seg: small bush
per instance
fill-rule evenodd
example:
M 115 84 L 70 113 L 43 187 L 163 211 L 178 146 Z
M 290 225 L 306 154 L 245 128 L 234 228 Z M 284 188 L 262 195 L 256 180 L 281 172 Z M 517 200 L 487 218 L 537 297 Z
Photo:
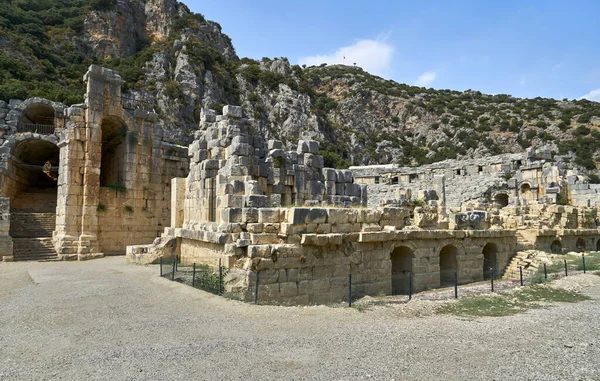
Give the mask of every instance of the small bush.
M 96 209 L 98 213 L 99 212 L 105 212 L 107 210 L 107 206 L 101 202 L 99 202 Z
M 130 214 L 134 213 L 134 209 L 133 207 L 129 205 L 125 205 L 124 207 L 124 211 Z

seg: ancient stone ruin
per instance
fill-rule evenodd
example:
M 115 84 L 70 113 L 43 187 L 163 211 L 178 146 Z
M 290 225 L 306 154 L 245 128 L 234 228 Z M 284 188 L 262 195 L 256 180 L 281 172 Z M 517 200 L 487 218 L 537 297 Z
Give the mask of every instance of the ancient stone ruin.
M 178 257 L 182 262 L 203 264 L 214 268 L 221 262 L 228 270 L 226 289 L 248 301 L 253 298 L 258 279 L 259 301 L 300 304 L 339 302 L 348 297 L 348 274 L 353 274 L 352 296 L 407 293 L 407 283 L 398 276 L 409 277 L 413 292 L 453 284 L 455 275 L 460 284 L 489 279 L 491 267 L 499 277 L 515 258 L 525 258 L 529 249 L 559 254 L 600 249 L 597 209 L 600 205 L 600 185 L 590 184 L 587 177 L 554 158 L 548 148 L 462 161 L 446 161 L 412 169 L 395 165 L 352 167 L 348 170 L 325 168 L 318 142 L 305 139 L 293 144 L 263 138 L 253 120 L 246 118 L 240 106 L 224 106 L 221 116 L 206 108 L 201 112 L 199 128 L 189 148 L 174 143 L 164 136 L 165 127 L 159 115 L 141 101 L 121 96 L 122 79 L 115 72 L 92 64 L 84 79 L 88 85 L 84 104 L 68 106 L 37 98 L 0 104 L 1 157 L 0 170 L 0 256 L 5 261 L 34 259 L 81 260 L 126 252 L 128 262 L 155 263 L 162 258 Z
M 171 225 L 154 244 L 128 247 L 127 258 L 131 262 L 148 263 L 177 255 L 182 262 L 216 266 L 219 261 L 229 269 L 227 288 L 247 300 L 252 300 L 259 272 L 258 296 L 261 301 L 301 304 L 338 302 L 347 298 L 349 273 L 353 278 L 352 296 L 407 293 L 407 285 L 397 274 L 410 274 L 413 292 L 453 284 L 455 273 L 461 284 L 490 278 L 490 267 L 501 274 L 518 251 L 535 248 L 550 251 L 595 250 L 599 243 L 600 233 L 596 226 L 596 210 L 597 194 L 594 186 L 555 165 L 544 152 L 504 155 L 472 161 L 443 163 L 415 169 L 390 166 L 355 167 L 345 171 L 324 167 L 316 141 L 302 140 L 291 151 L 285 151 L 281 142 L 260 137 L 253 122 L 243 117 L 241 107 L 225 106 L 222 116 L 204 109 L 199 130 L 189 152 L 191 161 L 189 177 L 172 180 Z M 556 205 L 562 196 L 579 206 Z
M 68 107 L 40 98 L 0 103 L 1 158 L 0 165 L 0 188 L 3 199 L 0 203 L 3 222 L 0 243 L 0 256 L 5 261 L 31 259 L 84 259 L 123 253 L 127 245 L 151 241 L 170 223 L 170 181 L 173 177 L 186 175 L 188 171 L 187 148 L 163 140 L 161 123 L 154 111 L 141 109 L 134 101 L 121 97 L 122 79 L 113 71 L 92 65 L 84 78 L 87 85 L 85 104 Z

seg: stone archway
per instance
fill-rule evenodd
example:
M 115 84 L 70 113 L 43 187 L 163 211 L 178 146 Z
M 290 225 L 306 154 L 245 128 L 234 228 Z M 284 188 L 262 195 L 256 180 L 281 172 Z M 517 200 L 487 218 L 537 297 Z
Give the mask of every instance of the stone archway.
M 34 196 L 37 194 L 52 194 L 54 199 L 54 208 L 51 212 L 55 212 L 60 151 L 57 145 L 50 140 L 30 138 L 18 142 L 13 149 L 11 161 L 12 167 L 8 176 L 14 181 L 5 180 L 13 184 L 6 190 L 6 194 L 11 198 L 11 208 L 23 209 L 28 208 L 34 208 L 40 196 Z M 29 194 L 25 198 L 24 194 Z
M 559 239 L 555 239 L 551 244 L 550 249 L 552 254 L 562 254 L 562 244 L 560 240 Z
M 23 110 L 17 126 L 17 132 L 34 132 L 48 134 L 54 133 L 55 125 L 55 109 L 47 102 L 37 102 L 31 101 Z
M 483 277 L 485 280 L 490 279 L 493 275 L 498 276 L 497 262 L 497 258 L 498 250 L 496 243 L 487 243 L 484 247 L 482 253 L 484 258 L 483 265 Z
M 525 183 L 521 184 L 521 197 L 523 197 L 528 200 L 531 194 L 531 185 L 528 183 Z
M 586 243 L 584 239 L 582 238 L 577 238 L 575 246 L 577 252 L 584 252 L 586 249 Z
M 457 258 L 458 254 L 458 249 L 453 245 L 445 245 L 440 251 L 439 258 L 440 280 L 440 284 L 442 287 L 449 286 L 454 284 L 454 280 L 455 274 L 458 270 Z
M 47 259 L 57 257 L 52 242 L 52 236 L 56 226 L 57 191 L 60 151 L 56 144 L 49 140 L 32 138 L 23 140 L 16 144 L 13 150 L 9 168 L 10 173 L 2 180 L 10 184 L 11 212 L 10 235 L 13 239 L 13 255 L 16 260 L 36 260 Z
M 391 270 L 392 282 L 392 295 L 408 294 L 410 277 L 412 279 L 413 260 L 415 256 L 413 250 L 405 246 L 398 246 L 391 252 L 391 264 L 392 272 Z
M 600 252 L 600 239 L 599 239 L 596 244 L 596 251 L 599 252 Z

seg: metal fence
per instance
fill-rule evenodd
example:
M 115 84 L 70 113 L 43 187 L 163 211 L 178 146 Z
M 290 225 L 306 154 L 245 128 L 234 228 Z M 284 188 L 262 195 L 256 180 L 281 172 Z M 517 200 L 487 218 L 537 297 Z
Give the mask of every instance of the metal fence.
M 217 271 L 213 271 L 209 266 L 195 263 L 191 264 L 180 264 L 177 258 L 170 260 L 165 260 L 160 258 L 160 276 L 175 281 L 218 295 L 223 295 L 224 291 L 224 280 L 227 270 L 222 266 L 220 262 Z
M 520 267 L 515 270 L 506 270 L 493 267 L 482 269 L 483 279 L 475 282 L 470 279 L 461 278 L 459 269 L 448 269 L 433 273 L 414 273 L 407 271 L 391 274 L 392 288 L 392 295 L 373 299 L 392 302 L 407 302 L 411 300 L 444 300 L 512 289 L 523 286 L 540 284 L 549 281 L 569 276 L 600 270 L 600 253 L 592 253 L 592 255 L 572 256 L 566 256 L 538 266 Z M 215 272 L 206 265 L 192 264 L 182 265 L 176 260 L 160 260 L 160 275 L 168 279 L 182 283 L 219 295 L 223 295 L 225 286 L 224 279 L 228 270 L 219 264 L 218 268 Z M 353 278 L 351 273 L 346 276 L 340 276 L 323 279 L 327 280 L 329 284 L 338 284 L 339 302 L 352 306 L 354 301 L 364 296 L 361 292 L 362 286 L 359 281 L 353 285 Z M 250 294 L 255 304 L 261 303 L 261 286 L 269 281 L 261 281 L 261 272 L 255 272 L 250 281 Z M 419 284 L 419 278 L 429 278 L 435 282 L 439 279 L 440 287 L 417 290 L 415 285 Z
M 25 132 L 29 132 L 41 134 L 48 135 L 54 134 L 56 130 L 56 126 L 48 124 L 26 123 L 18 123 L 17 128 L 17 132 L 21 133 Z

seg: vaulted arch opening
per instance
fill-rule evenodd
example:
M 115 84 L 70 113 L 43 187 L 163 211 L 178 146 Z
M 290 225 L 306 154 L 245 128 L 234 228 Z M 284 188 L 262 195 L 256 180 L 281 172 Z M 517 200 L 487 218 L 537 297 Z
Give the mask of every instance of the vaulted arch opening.
M 498 193 L 494 198 L 494 205 L 499 208 L 503 208 L 509 205 L 509 197 L 507 194 L 503 193 Z
M 391 254 L 392 274 L 392 295 L 409 294 L 409 283 L 411 280 L 413 268 L 413 260 L 415 256 L 413 250 L 405 246 L 399 246 L 394 249 Z
M 458 251 L 456 247 L 452 245 L 445 245 L 440 251 L 439 259 L 440 277 L 440 284 L 442 287 L 449 286 L 454 284 L 454 280 L 455 274 L 458 269 L 457 261 Z
M 43 103 L 32 103 L 23 110 L 17 126 L 17 132 L 33 132 L 43 134 L 53 134 L 55 130 L 55 110 L 50 105 Z
M 484 257 L 483 266 L 483 275 L 484 279 L 489 279 L 495 274 L 497 277 L 497 258 L 498 248 L 496 244 L 492 243 L 487 243 L 484 247 L 482 252 Z
M 576 251 L 578 252 L 582 252 L 586 250 L 586 243 L 584 239 L 582 238 L 578 238 L 576 242 Z
M 551 253 L 556 254 L 562 254 L 562 244 L 560 240 L 556 239 L 551 244 L 550 250 L 551 248 Z
M 55 212 L 59 161 L 59 148 L 52 142 L 40 139 L 27 139 L 18 143 L 13 149 L 11 162 L 14 167 L 6 181 L 11 183 L 10 189 L 7 190 L 7 194 L 11 199 L 11 209 L 22 209 L 41 210 Z M 44 199 L 48 205 L 37 205 Z M 41 196 L 41 194 L 50 196 Z

